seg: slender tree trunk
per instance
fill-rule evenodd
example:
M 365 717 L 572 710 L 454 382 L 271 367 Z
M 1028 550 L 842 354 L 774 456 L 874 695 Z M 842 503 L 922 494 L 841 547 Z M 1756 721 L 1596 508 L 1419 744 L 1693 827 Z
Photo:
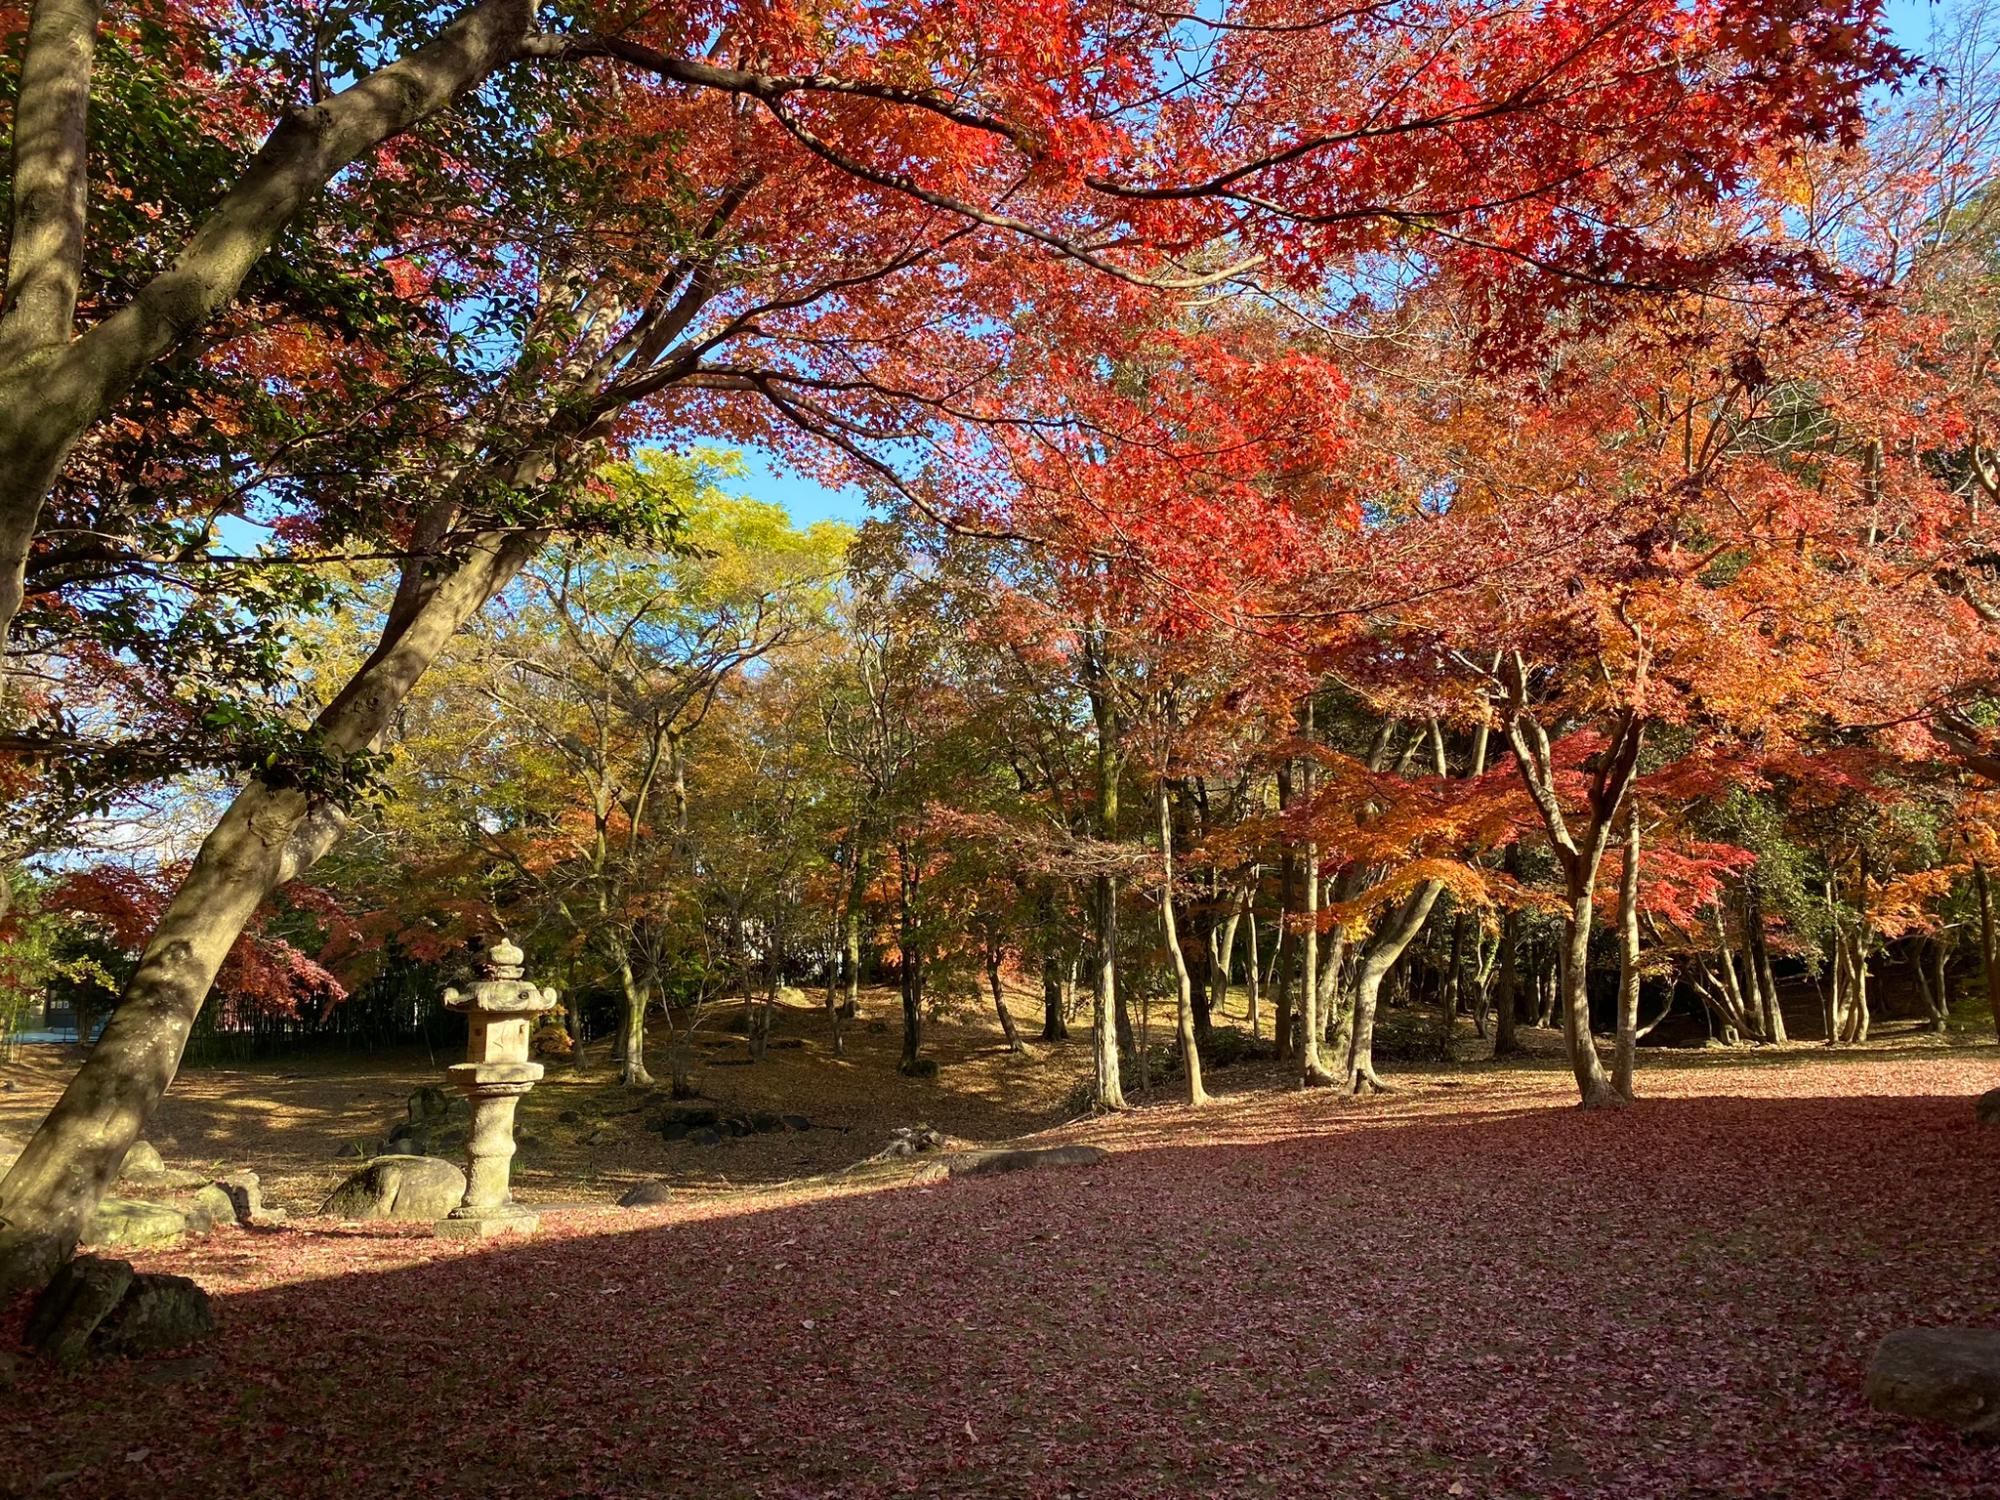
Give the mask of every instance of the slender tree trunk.
M 1064 1011 L 1064 988 L 1061 958 L 1052 951 L 1045 951 L 1042 961 L 1042 979 L 1044 1020 L 1041 1038 L 1046 1041 L 1060 1041 L 1069 1038 Z
M 1771 1043 L 1785 1043 L 1788 1038 L 1780 1000 L 1769 955 L 1761 897 L 1754 885 L 1749 889 L 1746 905 L 1746 920 L 1756 985 L 1759 995 L 1764 1039 Z
M 1164 880 L 1160 900 L 1163 936 L 1177 979 L 1176 1027 L 1189 1106 L 1198 1107 L 1210 1102 L 1204 1088 L 1192 1002 L 1193 984 L 1180 942 L 1173 906 L 1174 869 L 1171 813 L 1165 779 L 1156 781 L 1156 801 L 1161 839 Z
M 1515 1055 L 1521 1050 L 1517 1033 L 1519 1000 L 1518 989 L 1519 913 L 1511 910 L 1503 916 L 1497 957 L 1498 971 L 1494 1001 L 1494 1041 L 1493 1056 L 1497 1059 Z
M 1120 1076 L 1119 1053 L 1121 1044 L 1129 1046 L 1129 1021 L 1118 982 L 1117 880 L 1109 872 L 1098 875 L 1096 886 L 1098 948 L 1093 1041 L 1095 1104 L 1100 1111 L 1115 1111 L 1127 1108 Z M 1096 731 L 1095 766 L 1097 781 L 1097 836 L 1109 845 L 1118 840 L 1118 799 L 1122 749 L 1121 727 L 1101 631 L 1092 631 L 1086 641 L 1086 678 Z
M 1611 1086 L 1627 1101 L 1633 1100 L 1641 982 L 1639 969 L 1640 951 L 1639 897 L 1640 829 L 1636 809 L 1628 803 L 1627 832 L 1621 876 L 1618 927 L 1620 946 L 1619 995 Z
M 42 1284 L 68 1256 L 170 1081 L 216 973 L 258 906 L 275 890 L 314 864 L 332 845 L 346 820 L 338 808 L 314 801 L 297 786 L 251 780 L 211 831 L 161 915 L 101 1037 L 0 1184 L 0 1293 Z M 375 650 L 317 721 L 324 752 L 338 761 L 373 750 L 417 680 L 455 634 L 514 574 L 545 538 L 540 532 L 480 537 L 449 566 L 411 564 Z
M 903 1018 L 903 1037 L 900 1067 L 905 1074 L 916 1070 L 921 1041 L 921 1011 L 923 988 L 923 964 L 915 917 L 916 878 L 912 869 L 913 853 L 906 843 L 898 848 L 900 884 L 898 940 L 901 953 L 901 991 Z
M 1004 998 L 1001 979 L 999 950 L 988 948 L 985 957 L 986 976 L 1009 1053 L 1024 1054 L 1026 1050 Z
M 1253 1039 L 1261 1038 L 1261 962 L 1259 952 L 1258 926 L 1253 895 L 1246 896 L 1246 908 L 1248 912 L 1247 999 L 1247 1020 Z M 1256 881 L 1253 874 L 1253 894 Z
M 1996 934 L 1994 905 L 1988 868 L 1981 862 L 1975 862 L 1973 869 L 1980 918 L 1982 978 L 1990 1012 L 1995 1024 L 1996 1036 L 2000 1036 L 2000 934 Z

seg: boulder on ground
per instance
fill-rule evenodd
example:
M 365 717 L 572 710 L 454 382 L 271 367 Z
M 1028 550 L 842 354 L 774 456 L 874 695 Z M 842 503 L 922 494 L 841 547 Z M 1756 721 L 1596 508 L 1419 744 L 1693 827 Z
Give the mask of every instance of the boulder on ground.
M 186 1232 L 189 1225 L 184 1215 L 168 1205 L 137 1199 L 107 1198 L 100 1202 L 81 1235 L 82 1242 L 96 1246 L 140 1248 L 168 1243 Z
M 206 1233 L 220 1227 L 233 1227 L 238 1222 L 234 1205 L 230 1195 L 219 1185 L 212 1183 L 197 1191 L 187 1216 L 191 1228 L 200 1233 Z
M 674 1188 L 663 1180 L 637 1184 L 618 1199 L 619 1206 L 629 1208 L 658 1206 L 674 1202 Z
M 465 1174 L 451 1162 L 424 1156 L 394 1155 L 379 1157 L 344 1180 L 322 1204 L 320 1211 L 323 1216 L 344 1220 L 434 1221 L 444 1217 L 462 1201 L 466 1188 Z
M 1981 1094 L 1975 1103 L 1975 1118 L 1979 1124 L 1987 1126 L 2000 1126 L 2000 1087 Z
M 129 1357 L 180 1347 L 215 1333 L 215 1321 L 209 1297 L 196 1283 L 186 1277 L 145 1272 L 134 1277 L 121 1300 L 100 1324 L 90 1342 L 89 1353 L 114 1357 Z
M 1980 1437 L 2000 1438 L 2000 1330 L 1947 1327 L 1901 1329 L 1887 1335 L 1876 1348 L 1863 1386 L 1867 1399 L 1876 1410 L 1942 1423 Z
M 989 1150 L 963 1153 L 951 1159 L 950 1167 L 953 1176 L 969 1177 L 1043 1168 L 1094 1165 L 1107 1160 L 1108 1154 L 1103 1148 L 1085 1145 L 1066 1145 L 1046 1148 Z
M 144 1139 L 135 1141 L 126 1154 L 121 1165 L 121 1178 L 125 1180 L 146 1180 L 155 1179 L 165 1174 L 166 1165 L 157 1148 Z
M 67 1368 L 82 1362 L 93 1334 L 123 1298 L 134 1280 L 133 1268 L 125 1261 L 92 1255 L 80 1255 L 67 1262 L 35 1299 L 23 1340 L 49 1360 Z

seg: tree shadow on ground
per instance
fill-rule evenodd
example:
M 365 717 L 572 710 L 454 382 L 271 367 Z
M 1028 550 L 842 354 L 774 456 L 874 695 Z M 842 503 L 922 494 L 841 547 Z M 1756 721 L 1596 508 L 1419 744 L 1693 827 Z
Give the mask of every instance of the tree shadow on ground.
M 1161 1110 L 1116 1123 L 1107 1164 L 814 1201 L 710 1201 L 641 1214 L 557 1214 L 538 1240 L 471 1250 L 403 1233 L 337 1231 L 218 1241 L 168 1258 L 218 1291 L 223 1334 L 203 1350 L 65 1377 L 35 1373 L 0 1426 L 0 1476 L 15 1494 L 255 1494 L 926 1495 L 1992 1495 L 1995 1454 L 1867 1412 L 1857 1392 L 1871 1342 L 1903 1322 L 1995 1321 L 1992 1184 L 2000 1146 L 1954 1097 L 1658 1098 L 1614 1117 L 1500 1101 L 1464 1116 L 1270 1102 L 1235 1119 Z

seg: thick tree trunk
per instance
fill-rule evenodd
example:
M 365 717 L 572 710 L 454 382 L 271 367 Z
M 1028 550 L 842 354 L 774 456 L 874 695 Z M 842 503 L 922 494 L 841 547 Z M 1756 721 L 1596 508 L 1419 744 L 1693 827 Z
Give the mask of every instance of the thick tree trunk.
M 104 1032 L 0 1185 L 0 1292 L 41 1284 L 67 1256 L 178 1068 L 189 1033 L 222 962 L 258 906 L 275 890 L 314 864 L 333 843 L 346 819 L 297 787 L 256 780 L 242 790 L 211 832 L 155 926 Z M 398 707 L 454 634 L 507 582 L 544 540 L 539 532 L 483 537 L 452 566 L 426 578 L 427 561 L 411 564 L 376 649 L 317 721 L 325 754 L 340 760 L 374 750 Z
M 1606 1073 L 1592 1033 L 1587 976 L 1594 901 L 1588 890 L 1571 896 L 1571 910 L 1565 916 L 1560 1008 L 1565 1044 L 1584 1110 L 1617 1107 L 1624 1102 Z
M 1427 882 L 1409 894 L 1382 927 L 1365 943 L 1357 973 L 1351 1037 L 1344 1063 L 1343 1085 L 1349 1093 L 1364 1094 L 1387 1090 L 1373 1067 L 1372 1046 L 1381 987 L 1386 977 L 1422 930 L 1444 886 L 1438 882 Z
M 617 967 L 622 996 L 620 1060 L 620 1083 L 626 1086 L 651 1088 L 653 1081 L 645 1062 L 645 1017 L 648 997 L 646 987 L 639 984 L 627 957 L 621 955 Z
M 1640 828 L 1635 808 L 1627 807 L 1627 831 L 1621 875 L 1618 926 L 1620 949 L 1619 990 L 1612 1076 L 1612 1087 L 1625 1101 L 1633 1100 L 1640 993 L 1640 939 L 1639 908 Z

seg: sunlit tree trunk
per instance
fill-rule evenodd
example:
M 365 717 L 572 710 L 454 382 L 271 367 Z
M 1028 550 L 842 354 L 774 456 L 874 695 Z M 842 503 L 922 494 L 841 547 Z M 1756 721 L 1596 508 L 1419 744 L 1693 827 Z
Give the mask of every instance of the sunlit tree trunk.
M 1120 1077 L 1118 1022 L 1121 1012 L 1118 978 L 1117 879 L 1107 871 L 1096 878 L 1097 968 L 1093 1019 L 1094 1103 L 1099 1110 L 1113 1111 L 1127 1108 Z M 1105 844 L 1115 844 L 1118 836 L 1118 787 L 1120 768 L 1120 722 L 1102 651 L 1101 632 L 1095 632 L 1086 644 L 1087 684 L 1096 727 L 1097 835 Z
M 1160 902 L 1163 936 L 1177 978 L 1177 1037 L 1182 1059 L 1188 1105 L 1197 1107 L 1210 1102 L 1203 1085 L 1197 1036 L 1193 1018 L 1192 981 L 1180 943 L 1173 906 L 1174 870 L 1172 821 L 1165 778 L 1156 781 L 1156 803 L 1162 847 L 1163 881 Z
M 1365 1094 L 1386 1090 L 1374 1068 L 1372 1048 L 1381 987 L 1392 969 L 1421 931 L 1444 887 L 1438 882 L 1428 882 L 1411 892 L 1364 945 L 1357 970 L 1351 1038 L 1344 1068 L 1344 1086 L 1350 1093 Z

